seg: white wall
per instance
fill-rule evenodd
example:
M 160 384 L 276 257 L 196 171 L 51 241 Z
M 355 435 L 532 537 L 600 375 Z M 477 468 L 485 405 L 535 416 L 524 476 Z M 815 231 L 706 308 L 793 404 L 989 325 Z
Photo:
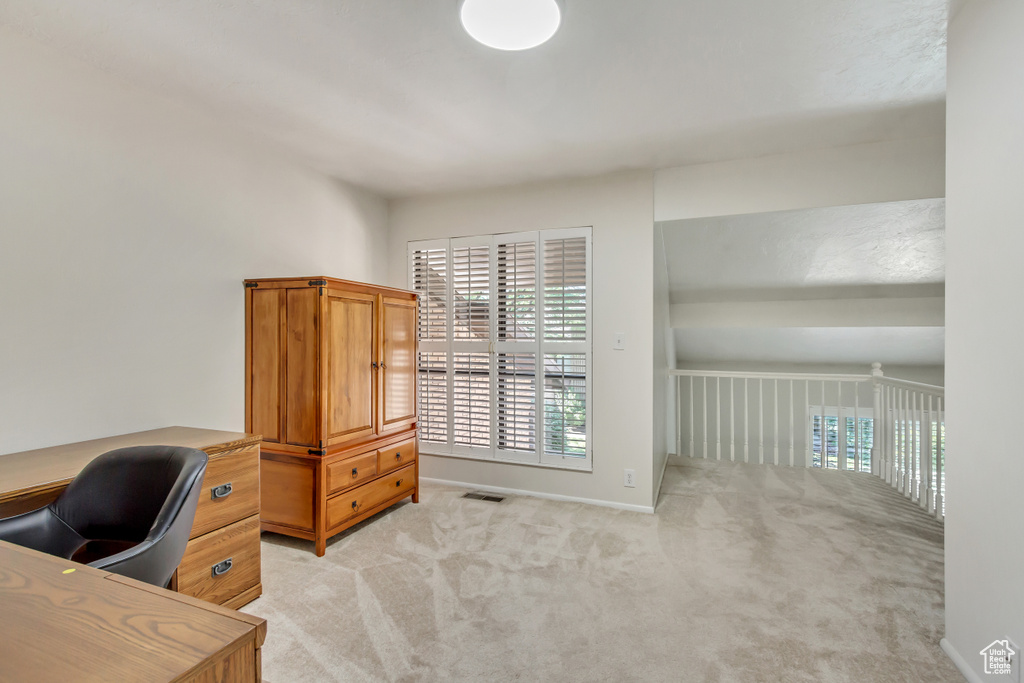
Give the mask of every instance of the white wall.
M 412 240 L 579 226 L 593 226 L 593 405 L 589 415 L 593 425 L 593 473 L 582 473 L 511 464 L 433 456 L 422 457 L 421 475 L 425 477 L 649 508 L 653 497 L 652 382 L 653 278 L 652 271 L 653 235 L 652 178 L 650 173 L 631 173 L 598 178 L 395 201 L 390 205 L 390 279 L 393 286 L 408 287 L 406 245 Z M 623 487 L 623 468 L 636 469 L 637 488 Z M 626 332 L 626 350 L 612 350 L 615 332 Z
M 655 220 L 665 221 L 706 216 L 716 216 L 940 197 L 945 196 L 944 159 L 945 141 L 940 136 L 866 144 L 667 169 L 655 173 Z
M 236 430 L 244 429 L 243 277 L 320 274 L 379 282 L 384 280 L 387 212 L 383 200 L 295 165 L 204 114 L 126 86 L 86 66 L 72 63 L 21 37 L 0 32 L 0 454 L 173 424 Z
M 654 227 L 654 249 L 652 266 L 654 275 L 654 319 L 653 338 L 654 344 L 653 369 L 654 421 L 653 425 L 654 445 L 653 480 L 655 485 L 653 501 L 656 505 L 661 480 L 667 461 L 668 453 L 676 453 L 676 403 L 675 380 L 666 373 L 676 365 L 675 337 L 670 324 L 670 291 L 668 267 L 664 245 L 663 227 L 657 223 Z
M 1021 352 L 1024 275 L 1020 262 L 1024 247 L 1024 125 L 1024 3 L 1003 1 L 969 2 L 951 23 L 948 43 L 947 306 L 948 459 L 946 510 L 946 650 L 983 681 L 980 650 L 994 640 L 1008 637 L 1019 646 L 1024 645 L 1024 546 L 1021 529 L 1024 512 L 1024 445 L 1015 427 L 1021 422 L 1020 386 L 1024 385 L 1024 356 Z

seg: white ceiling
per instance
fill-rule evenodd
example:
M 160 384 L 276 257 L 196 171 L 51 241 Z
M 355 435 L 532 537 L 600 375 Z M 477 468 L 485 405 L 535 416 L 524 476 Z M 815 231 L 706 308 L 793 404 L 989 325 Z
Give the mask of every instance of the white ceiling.
M 939 284 L 945 282 L 945 199 L 930 199 L 683 220 L 663 223 L 664 241 L 673 303 L 710 300 L 735 300 L 754 301 L 775 298 L 771 293 L 784 292 L 784 298 L 819 298 L 800 294 L 801 289 L 826 291 L 838 299 L 845 288 L 854 296 L 876 296 L 888 286 L 897 296 L 913 295 L 911 286 Z
M 674 329 L 677 356 L 683 365 L 687 363 L 727 363 L 740 362 L 763 363 L 855 364 L 867 366 L 876 361 L 888 365 L 944 365 L 944 327 L 862 327 L 832 328 L 734 328 Z
M 681 363 L 796 363 L 941 365 L 944 361 L 944 328 L 920 326 L 918 312 L 933 301 L 917 297 L 944 297 L 945 267 L 945 199 L 929 199 L 685 220 L 662 223 L 672 303 L 705 303 L 719 306 L 728 302 L 754 302 L 819 299 L 833 300 L 836 313 L 849 312 L 844 327 L 792 327 L 787 319 L 765 320 L 763 315 L 748 327 L 704 328 L 689 326 L 674 330 L 677 357 Z M 900 298 L 887 308 L 891 314 L 906 311 L 900 324 L 888 327 L 863 327 L 853 308 L 844 306 L 842 299 L 875 299 L 881 297 Z
M 943 132 L 944 121 L 946 0 L 778 0 L 769 3 L 746 0 L 567 0 L 564 26 L 546 46 L 520 53 L 495 52 L 475 43 L 460 30 L 455 0 L 306 0 L 302 2 L 181 0 L 6 0 L 0 4 L 0 24 L 91 63 L 121 79 L 197 105 L 221 119 L 265 137 L 320 170 L 392 196 L 592 174 L 628 168 L 650 168 Z

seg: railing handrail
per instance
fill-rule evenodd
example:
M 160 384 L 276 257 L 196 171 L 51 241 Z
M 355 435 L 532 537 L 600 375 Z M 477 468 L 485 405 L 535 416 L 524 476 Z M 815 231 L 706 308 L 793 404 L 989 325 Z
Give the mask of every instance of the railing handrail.
M 886 376 L 875 376 L 868 374 L 791 373 L 706 370 L 669 369 L 666 373 L 670 376 L 767 379 L 811 381 L 841 381 L 864 382 L 873 380 L 880 383 L 926 391 L 938 396 L 944 396 L 944 387 L 930 384 Z
M 938 396 L 944 396 L 944 387 L 935 385 L 890 377 L 877 377 L 876 379 L 879 383 L 915 389 L 928 392 Z
M 749 372 L 743 371 L 726 371 L 671 369 L 666 372 L 670 376 L 707 377 L 740 378 L 765 379 L 825 381 L 852 381 L 857 382 L 868 381 L 872 380 L 872 375 L 848 374 L 798 373 Z

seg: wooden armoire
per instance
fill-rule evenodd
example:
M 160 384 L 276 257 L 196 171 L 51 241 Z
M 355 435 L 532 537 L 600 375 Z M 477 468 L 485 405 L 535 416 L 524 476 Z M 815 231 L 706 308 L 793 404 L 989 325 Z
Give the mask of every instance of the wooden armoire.
M 314 541 L 317 556 L 324 555 L 328 538 L 407 497 L 418 503 L 418 480 L 416 374 L 417 296 L 411 292 L 319 276 L 311 277 L 246 280 L 246 432 L 260 434 L 261 529 Z

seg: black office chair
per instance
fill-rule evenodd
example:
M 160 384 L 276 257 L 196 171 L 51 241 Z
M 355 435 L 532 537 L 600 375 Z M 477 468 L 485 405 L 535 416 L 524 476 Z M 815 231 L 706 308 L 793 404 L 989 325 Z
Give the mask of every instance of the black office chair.
M 194 520 L 208 458 L 203 451 L 189 448 L 166 446 L 139 446 L 119 449 L 102 454 L 86 465 L 55 501 L 46 507 L 0 521 L 0 539 L 166 588 L 183 555 Z

